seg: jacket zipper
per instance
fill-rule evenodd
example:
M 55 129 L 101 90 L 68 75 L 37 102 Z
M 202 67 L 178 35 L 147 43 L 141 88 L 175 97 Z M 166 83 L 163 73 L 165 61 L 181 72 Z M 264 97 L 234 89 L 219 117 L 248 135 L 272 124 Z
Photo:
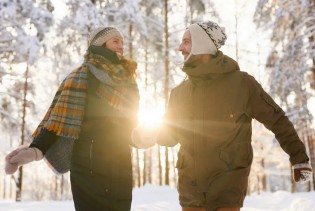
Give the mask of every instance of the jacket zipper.
M 197 157 L 196 150 L 196 127 L 195 122 L 196 124 L 196 117 L 198 120 L 198 117 L 196 113 L 193 113 L 195 114 L 191 114 L 194 116 L 193 121 L 193 152 L 194 172 L 193 180 L 191 181 L 191 185 L 193 186 L 197 186 L 197 176 L 196 171 L 197 173 L 196 162 L 196 155 Z M 191 96 L 192 102 L 190 103 L 193 104 L 193 103 L 196 98 L 196 85 L 194 85 L 192 91 L 192 98 Z M 192 107 L 194 107 L 191 105 L 191 112 L 193 111 Z
M 93 155 L 92 157 L 93 151 L 93 146 L 94 140 L 92 139 L 91 141 L 89 154 L 89 158 L 90 170 L 90 174 L 93 174 L 92 165 L 92 159 Z

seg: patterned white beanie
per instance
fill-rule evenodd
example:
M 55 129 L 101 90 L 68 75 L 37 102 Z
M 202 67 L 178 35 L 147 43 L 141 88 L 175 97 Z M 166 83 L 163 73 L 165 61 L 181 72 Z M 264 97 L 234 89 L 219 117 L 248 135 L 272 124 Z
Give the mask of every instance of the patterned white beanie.
M 90 33 L 89 38 L 89 46 L 93 45 L 94 46 L 101 46 L 107 41 L 112 38 L 116 36 L 120 36 L 123 37 L 121 33 L 117 28 L 113 27 L 100 27 Z
M 188 27 L 188 29 L 191 35 L 192 43 L 191 54 L 194 55 L 203 54 L 207 54 L 216 55 L 217 52 L 220 47 L 224 45 L 227 38 L 224 28 L 219 26 L 217 23 L 210 21 L 206 21 L 208 22 L 200 22 L 192 24 Z

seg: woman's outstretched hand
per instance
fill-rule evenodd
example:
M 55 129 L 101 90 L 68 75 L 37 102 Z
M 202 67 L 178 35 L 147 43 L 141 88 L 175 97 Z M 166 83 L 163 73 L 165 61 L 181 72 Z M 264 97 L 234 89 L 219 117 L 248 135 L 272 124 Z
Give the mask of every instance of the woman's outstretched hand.
M 146 149 L 153 146 L 156 142 L 156 141 L 158 130 L 157 128 L 153 128 L 142 126 L 138 126 L 137 128 L 133 129 L 132 134 L 132 141 L 135 146 L 141 149 Z
M 5 170 L 6 174 L 12 174 L 16 172 L 19 166 L 29 163 L 33 161 L 37 161 L 42 159 L 43 158 L 43 154 L 42 153 L 39 149 L 32 147 L 31 148 L 27 146 L 21 146 L 19 147 L 8 154 L 5 158 Z

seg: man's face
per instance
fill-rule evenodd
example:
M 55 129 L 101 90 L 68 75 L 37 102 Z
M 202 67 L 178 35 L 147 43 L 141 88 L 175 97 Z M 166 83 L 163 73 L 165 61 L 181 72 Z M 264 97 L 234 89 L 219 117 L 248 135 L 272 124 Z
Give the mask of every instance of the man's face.
M 120 36 L 116 36 L 108 40 L 105 44 L 106 47 L 111 50 L 117 53 L 119 57 L 122 56 L 123 56 L 124 47 L 123 44 L 123 38 Z
M 178 50 L 181 51 L 181 52 L 184 57 L 185 60 L 188 56 L 190 54 L 192 45 L 191 36 L 190 32 L 187 29 L 183 35 L 182 41 L 180 45 L 179 46 Z

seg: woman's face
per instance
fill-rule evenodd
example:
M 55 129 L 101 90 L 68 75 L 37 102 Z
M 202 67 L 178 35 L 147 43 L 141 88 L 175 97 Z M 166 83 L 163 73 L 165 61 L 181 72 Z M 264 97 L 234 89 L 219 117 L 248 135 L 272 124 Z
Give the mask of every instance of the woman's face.
M 124 48 L 123 45 L 123 38 L 120 36 L 116 36 L 110 39 L 105 43 L 105 47 L 106 47 L 111 50 L 117 53 L 117 54 L 120 59 L 123 55 Z

